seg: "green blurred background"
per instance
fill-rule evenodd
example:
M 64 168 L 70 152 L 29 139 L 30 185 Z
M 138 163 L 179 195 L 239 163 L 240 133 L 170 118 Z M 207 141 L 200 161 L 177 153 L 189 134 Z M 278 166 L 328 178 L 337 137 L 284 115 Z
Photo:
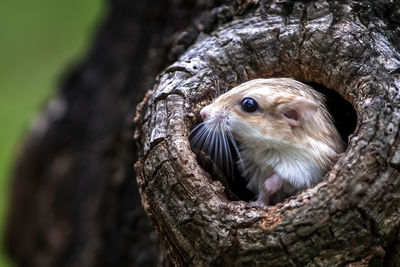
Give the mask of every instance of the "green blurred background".
M 103 0 L 67 0 L 63 1 L 45 0 L 30 1 L 0 0 L 0 7 L 0 239 L 3 240 L 4 234 L 3 230 L 8 202 L 8 197 L 11 171 L 18 147 L 29 129 L 31 121 L 38 113 L 45 102 L 56 89 L 61 75 L 70 67 L 85 55 L 91 40 L 95 33 L 96 27 L 101 21 L 103 14 Z M 0 253 L 0 267 L 13 266 L 1 248 Z

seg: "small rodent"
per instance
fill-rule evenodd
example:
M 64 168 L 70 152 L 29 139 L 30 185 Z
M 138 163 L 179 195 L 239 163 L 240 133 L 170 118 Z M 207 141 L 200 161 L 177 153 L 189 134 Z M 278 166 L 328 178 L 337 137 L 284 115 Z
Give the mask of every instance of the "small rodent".
M 192 130 L 191 144 L 201 149 L 211 156 L 219 166 L 232 164 L 232 153 L 236 153 L 239 159 L 237 163 L 242 176 L 246 178 L 247 186 L 258 198 L 250 204 L 258 206 L 268 205 L 271 197 L 278 199 L 283 196 L 293 195 L 300 190 L 312 186 L 322 179 L 337 157 L 343 150 L 344 144 L 324 103 L 324 97 L 310 87 L 298 81 L 288 78 L 272 78 L 268 79 L 257 79 L 246 82 L 217 97 L 214 102 L 199 111 L 203 121 Z

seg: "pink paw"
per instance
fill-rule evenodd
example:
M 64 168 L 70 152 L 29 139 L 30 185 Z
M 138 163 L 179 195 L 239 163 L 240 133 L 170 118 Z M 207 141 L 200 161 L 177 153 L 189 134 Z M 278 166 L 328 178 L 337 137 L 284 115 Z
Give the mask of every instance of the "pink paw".
M 258 197 L 256 201 L 251 201 L 249 205 L 261 207 L 270 205 L 269 204 L 269 197 L 283 187 L 283 179 L 280 175 L 276 174 L 275 174 L 268 178 L 267 178 L 263 184 L 263 188 L 262 189 L 259 193 Z
M 266 203 L 262 200 L 259 199 L 255 201 L 251 201 L 250 204 L 251 206 L 255 206 L 260 207 L 268 206 L 268 200 Z
M 269 195 L 271 195 L 277 192 L 282 187 L 283 183 L 283 179 L 280 175 L 276 174 L 275 174 L 268 178 L 267 178 L 263 185 L 263 190 L 264 194 Z
M 260 192 L 260 193 L 257 200 L 255 201 L 251 201 L 250 204 L 252 206 L 257 206 L 259 207 L 268 206 L 269 202 L 269 196 L 265 194 L 262 192 Z

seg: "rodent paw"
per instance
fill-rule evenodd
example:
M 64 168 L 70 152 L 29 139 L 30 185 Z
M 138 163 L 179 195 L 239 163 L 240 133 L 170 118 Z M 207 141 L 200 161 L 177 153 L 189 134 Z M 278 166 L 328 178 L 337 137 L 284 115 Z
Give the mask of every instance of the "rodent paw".
M 259 198 L 255 201 L 251 201 L 250 204 L 252 206 L 256 206 L 261 207 L 268 206 L 269 202 L 269 196 L 265 194 L 261 193 L 258 197 Z
M 271 195 L 278 191 L 282 186 L 283 184 L 283 179 L 280 175 L 276 174 L 275 174 L 270 177 L 266 179 L 263 185 L 263 190 L 264 194 L 269 195 Z
M 265 203 L 261 200 L 257 200 L 255 201 L 251 201 L 249 202 L 251 206 L 255 206 L 260 207 L 268 206 L 268 203 Z

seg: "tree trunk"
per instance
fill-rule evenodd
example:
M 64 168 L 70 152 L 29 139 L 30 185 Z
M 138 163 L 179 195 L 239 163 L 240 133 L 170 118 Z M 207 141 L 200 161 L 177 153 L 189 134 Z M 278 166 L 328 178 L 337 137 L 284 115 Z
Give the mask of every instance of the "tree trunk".
M 155 234 L 141 206 L 133 166 L 137 158 L 137 151 L 133 138 L 133 120 L 137 104 L 154 82 L 156 75 L 176 58 L 179 53 L 189 45 L 193 34 L 197 31 L 192 25 L 191 19 L 199 17 L 201 13 L 222 2 L 218 0 L 197 1 L 179 0 L 115 0 L 107 2 L 107 15 L 97 34 L 87 57 L 68 74 L 61 87 L 35 123 L 19 154 L 12 181 L 11 203 L 6 232 L 6 246 L 9 253 L 18 266 L 149 266 L 158 264 L 159 256 Z
M 199 35 L 195 43 L 173 64 L 160 75 L 152 93 L 139 109 L 137 120 L 138 130 L 137 135 L 141 150 L 141 156 L 136 166 L 143 205 L 172 261 L 178 265 L 206 266 L 211 265 L 233 266 L 252 265 L 284 266 L 299 265 L 400 265 L 398 246 L 400 177 L 399 173 L 400 153 L 398 129 L 400 121 L 400 57 L 399 48 L 400 5 L 386 1 L 257 1 L 250 7 L 226 21 L 220 21 L 211 33 Z M 214 180 L 199 164 L 190 148 L 188 132 L 199 120 L 198 110 L 209 102 L 216 90 L 216 84 L 223 88 L 231 88 L 243 82 L 258 77 L 293 77 L 302 81 L 318 83 L 338 93 L 353 104 L 358 116 L 357 129 L 349 140 L 346 152 L 342 154 L 322 183 L 277 205 L 265 208 L 253 207 L 243 201 L 229 201 L 225 195 L 222 183 Z
M 262 265 L 275 266 L 308 265 L 399 266 L 400 148 L 399 126 L 400 122 L 400 4 L 389 1 L 271 1 L 241 0 L 236 2 L 212 1 L 130 1 L 116 0 L 111 2 L 109 15 L 94 43 L 89 57 L 69 77 L 57 96 L 52 100 L 37 122 L 23 148 L 15 171 L 7 237 L 8 250 L 20 266 L 137 266 L 164 264 L 162 252 L 157 251 L 156 240 L 140 206 L 132 165 L 136 158 L 136 150 L 131 140 L 133 115 L 136 103 L 152 85 L 155 75 L 170 64 L 158 77 L 153 90 L 138 107 L 136 136 L 140 149 L 140 157 L 135 166 L 142 203 L 170 260 L 177 265 Z M 227 90 L 243 82 L 258 77 L 291 77 L 325 87 L 337 92 L 352 104 L 357 113 L 357 128 L 349 139 L 347 149 L 321 183 L 279 204 L 265 208 L 252 207 L 244 201 L 228 201 L 224 186 L 200 166 L 189 146 L 188 131 L 199 119 L 198 110 L 210 101 L 217 87 Z M 339 110 L 343 107 L 338 104 L 332 110 Z

